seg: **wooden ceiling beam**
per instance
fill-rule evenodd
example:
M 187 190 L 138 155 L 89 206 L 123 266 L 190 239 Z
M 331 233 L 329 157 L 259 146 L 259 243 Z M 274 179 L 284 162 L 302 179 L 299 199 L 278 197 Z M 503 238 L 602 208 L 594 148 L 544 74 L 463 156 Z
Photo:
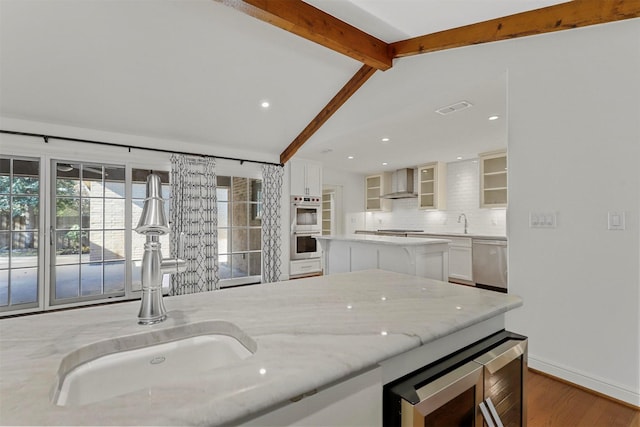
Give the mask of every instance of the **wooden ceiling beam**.
M 389 55 L 387 43 L 300 0 L 215 0 L 249 15 L 271 24 L 340 53 L 379 70 L 386 70 L 392 67 L 392 59 Z
M 292 158 L 298 150 L 354 93 L 378 70 L 368 65 L 363 65 L 358 71 L 328 103 L 293 141 L 289 145 L 280 155 L 280 162 L 283 164 Z
M 640 0 L 574 0 L 568 2 L 465 26 L 430 34 L 392 43 L 389 46 L 392 57 L 397 58 L 472 45 L 541 34 L 616 21 L 640 17 Z

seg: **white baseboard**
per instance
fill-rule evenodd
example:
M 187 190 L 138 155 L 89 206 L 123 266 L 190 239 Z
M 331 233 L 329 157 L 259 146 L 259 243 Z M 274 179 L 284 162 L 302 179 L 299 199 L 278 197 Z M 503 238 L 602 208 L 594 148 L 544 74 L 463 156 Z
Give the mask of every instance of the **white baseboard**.
M 543 372 L 569 382 L 630 404 L 640 408 L 640 390 L 632 390 L 626 387 L 598 377 L 548 361 L 539 358 L 534 355 L 528 354 L 528 366 L 533 369 Z

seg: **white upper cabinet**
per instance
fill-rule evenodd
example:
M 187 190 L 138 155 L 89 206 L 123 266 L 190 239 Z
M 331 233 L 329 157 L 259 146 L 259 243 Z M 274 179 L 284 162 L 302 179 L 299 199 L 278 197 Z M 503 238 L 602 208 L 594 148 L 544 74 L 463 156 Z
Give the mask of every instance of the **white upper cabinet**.
M 289 162 L 291 170 L 290 179 L 291 184 L 290 185 L 291 195 L 322 196 L 322 165 L 321 163 L 304 160 L 292 160 Z
M 446 164 L 442 162 L 432 162 L 418 167 L 418 205 L 420 209 L 446 209 Z
M 366 211 L 387 211 L 391 209 L 391 200 L 380 198 L 381 196 L 390 192 L 391 188 L 391 174 L 387 172 L 378 174 L 365 177 L 365 207 Z
M 480 208 L 507 207 L 507 155 L 506 151 L 495 151 L 493 152 L 480 154 Z

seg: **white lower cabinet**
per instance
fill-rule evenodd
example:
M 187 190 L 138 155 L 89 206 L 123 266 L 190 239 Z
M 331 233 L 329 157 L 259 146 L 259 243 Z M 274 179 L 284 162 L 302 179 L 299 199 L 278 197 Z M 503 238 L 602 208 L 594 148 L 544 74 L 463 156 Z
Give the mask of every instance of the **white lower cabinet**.
M 288 404 L 241 425 L 246 426 L 334 426 L 370 427 L 382 425 L 382 369 L 378 367 L 321 390 L 312 390 L 302 395 L 299 400 L 294 399 Z
M 321 258 L 311 258 L 313 259 L 302 260 L 298 260 L 290 261 L 290 276 L 300 276 L 310 274 L 318 273 L 322 271 Z
M 471 284 L 473 283 L 472 268 L 472 239 L 470 238 L 447 237 L 451 242 L 449 246 L 449 279 L 452 280 Z

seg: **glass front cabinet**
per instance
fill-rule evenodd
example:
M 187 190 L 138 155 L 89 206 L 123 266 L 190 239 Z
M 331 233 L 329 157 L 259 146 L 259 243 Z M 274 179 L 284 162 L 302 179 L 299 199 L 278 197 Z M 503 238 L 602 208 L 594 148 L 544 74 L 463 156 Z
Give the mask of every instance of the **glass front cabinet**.
M 440 162 L 433 162 L 418 167 L 418 205 L 420 209 L 446 209 L 446 163 Z
M 506 151 L 493 151 L 495 152 L 485 153 L 480 155 L 480 208 L 489 208 L 506 207 L 508 202 L 507 195 L 507 155 Z

